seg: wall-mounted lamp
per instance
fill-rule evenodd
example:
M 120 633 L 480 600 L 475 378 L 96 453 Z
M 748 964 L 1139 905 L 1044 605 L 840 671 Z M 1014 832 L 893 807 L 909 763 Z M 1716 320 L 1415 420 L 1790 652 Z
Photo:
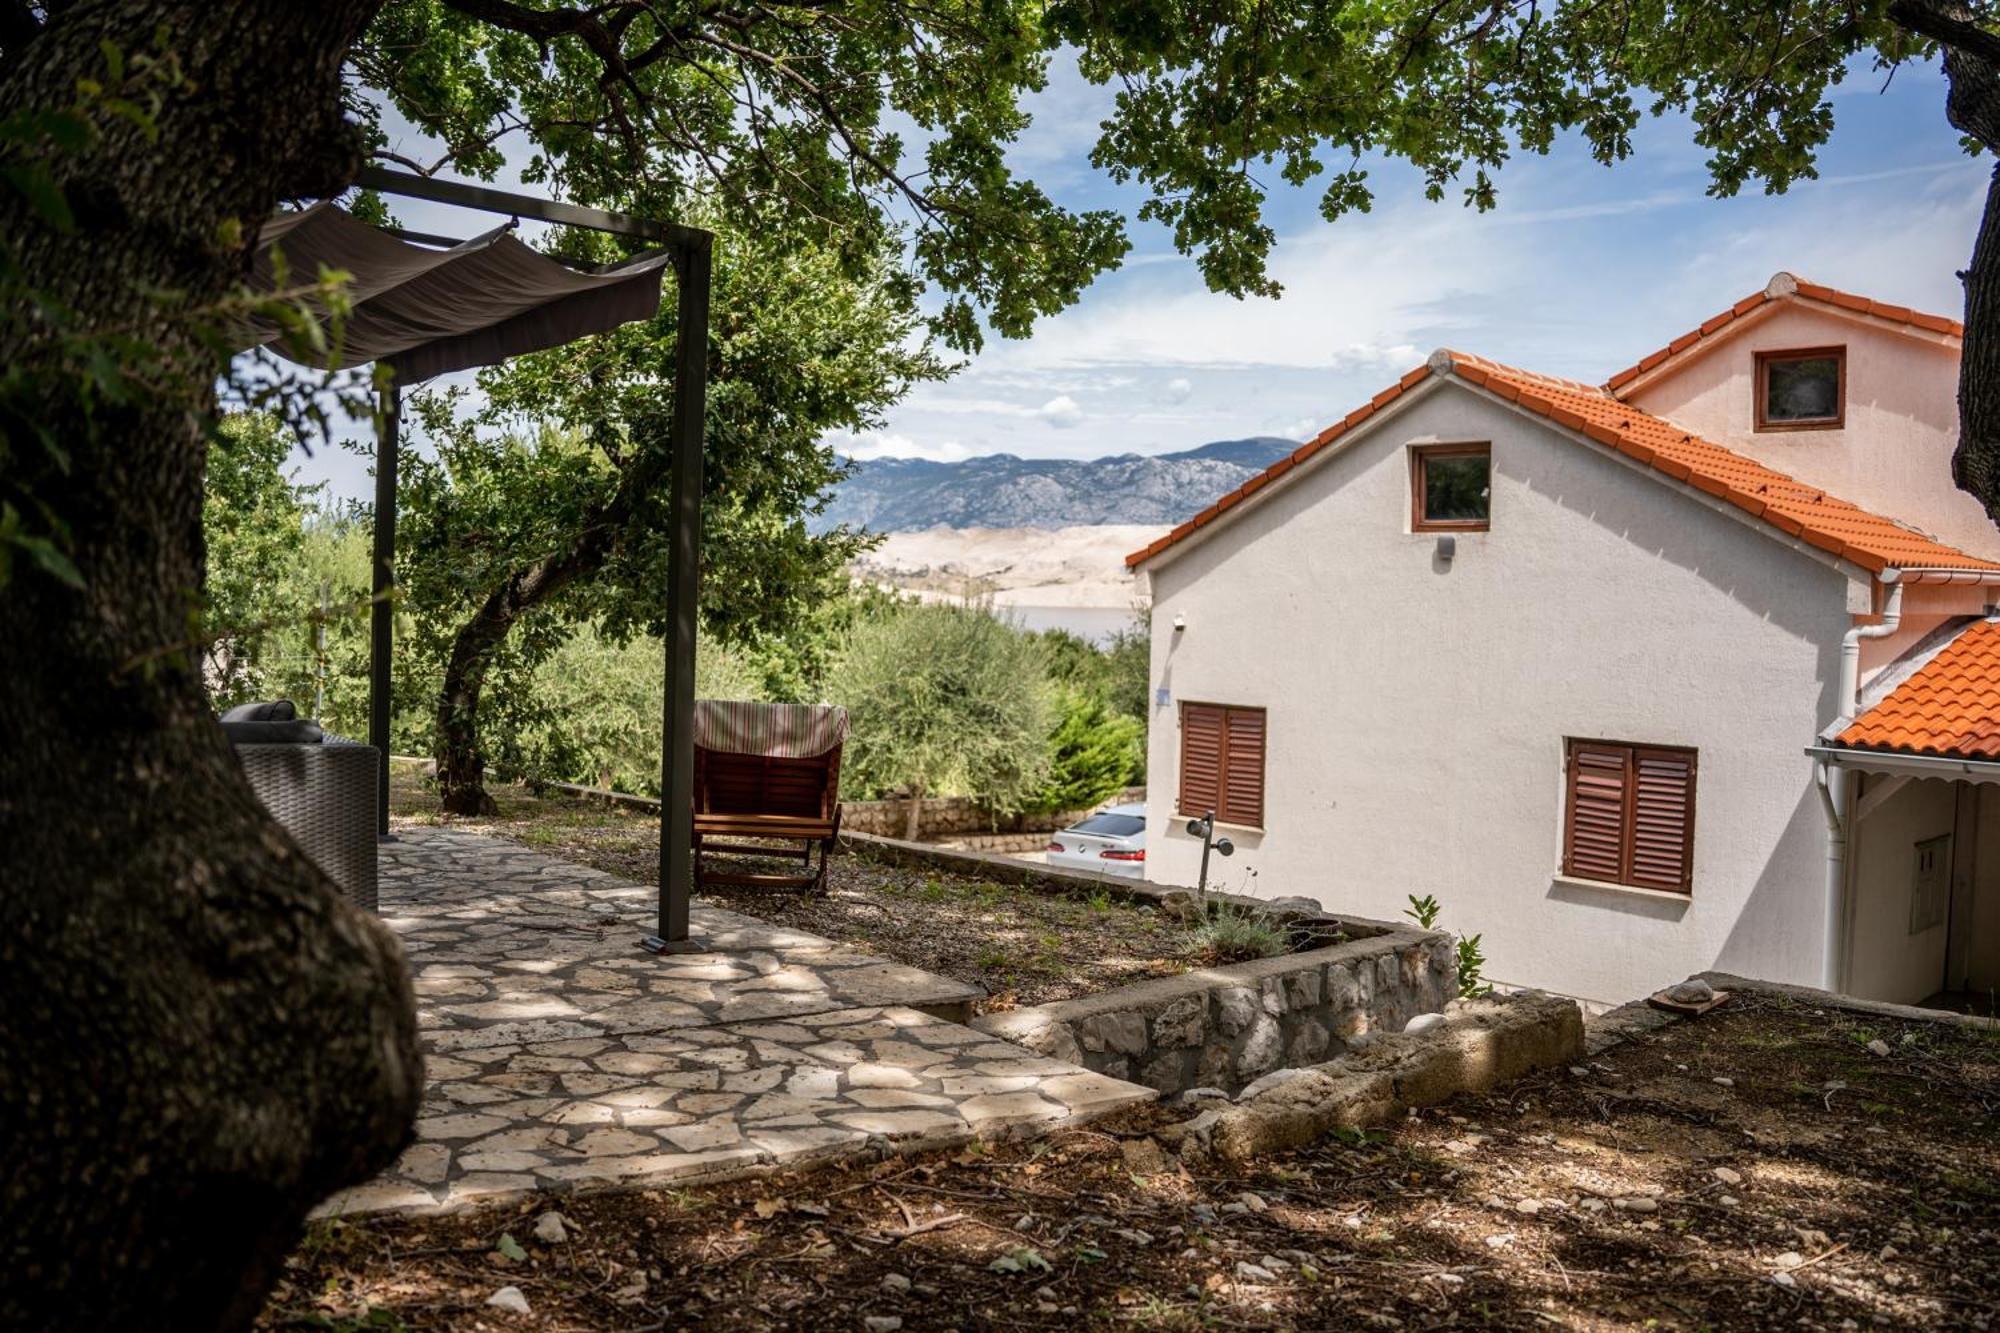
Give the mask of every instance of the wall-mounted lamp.
M 1456 536 L 1451 534 L 1437 535 L 1435 550 L 1436 558 L 1441 562 L 1447 564 L 1451 563 L 1455 557 L 1456 549 Z
M 1202 838 L 1203 846 L 1197 888 L 1197 900 L 1205 902 L 1206 884 L 1211 851 L 1224 857 L 1230 857 L 1235 849 L 1229 837 L 1215 837 L 1215 812 L 1210 810 L 1200 817 L 1188 821 L 1185 828 L 1190 836 Z
M 1184 615 L 1180 614 L 1176 614 L 1172 622 L 1172 630 L 1177 634 L 1184 632 L 1186 628 L 1186 620 Z

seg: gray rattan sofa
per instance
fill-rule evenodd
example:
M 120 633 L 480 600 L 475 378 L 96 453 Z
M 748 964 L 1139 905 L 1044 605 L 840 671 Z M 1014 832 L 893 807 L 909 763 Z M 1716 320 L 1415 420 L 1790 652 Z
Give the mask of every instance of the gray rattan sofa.
M 234 748 L 255 793 L 274 818 L 356 905 L 373 912 L 377 907 L 377 802 L 378 758 L 375 748 L 329 734 L 322 741 L 306 743 L 238 743 Z

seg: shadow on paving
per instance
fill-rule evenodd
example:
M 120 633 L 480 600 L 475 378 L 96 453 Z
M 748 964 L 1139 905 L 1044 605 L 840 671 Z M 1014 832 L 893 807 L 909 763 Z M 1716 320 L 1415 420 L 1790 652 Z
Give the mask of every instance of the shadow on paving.
M 1049 1003 L 1187 969 L 1194 946 L 1185 925 L 1123 904 L 1110 891 L 1087 898 L 1050 893 L 963 876 L 921 871 L 843 854 L 832 858 L 826 894 L 718 890 L 697 896 L 697 904 L 740 912 L 776 927 L 805 931 L 978 988 L 978 1011 Z M 504 837 L 543 853 L 644 886 L 657 883 L 659 843 L 656 813 L 497 783 L 491 790 L 498 806 L 494 815 L 472 818 L 440 815 L 436 799 L 410 765 L 395 766 L 390 799 L 398 828 L 440 828 Z M 642 914 L 651 890 L 638 896 Z
M 435 1218 L 318 1225 L 295 1256 L 263 1327 L 860 1329 L 1497 1327 L 1502 1328 L 1983 1328 L 2000 1313 L 2000 1039 L 1989 1033 L 1880 1019 L 1760 997 L 1742 997 L 1728 1008 L 1609 1049 L 1586 1066 L 1528 1078 L 1492 1096 L 1460 1099 L 1378 1132 L 1343 1136 L 1239 1169 L 1213 1160 L 1174 1161 L 1145 1176 L 1147 1131 L 1186 1113 L 1150 1107 L 1028 1144 L 684 1190 L 613 1193 Z M 511 1285 L 530 1312 L 509 1314 L 485 1302 Z M 563 1240 L 534 1236 L 550 1208 L 561 1210 Z
M 940 1017 L 934 1010 L 960 1011 L 978 992 L 965 985 L 813 935 L 703 905 L 690 914 L 701 951 L 654 956 L 637 947 L 652 892 L 639 884 L 538 854 L 509 840 L 452 829 L 407 828 L 382 850 L 381 917 L 402 939 L 412 974 L 427 1079 L 413 1143 L 385 1173 L 322 1204 L 324 1217 L 432 1209 L 603 1185 L 675 1185 L 844 1156 L 958 1147 L 968 1140 L 1025 1137 L 1154 1098 L 1154 1092 L 1023 1050 Z

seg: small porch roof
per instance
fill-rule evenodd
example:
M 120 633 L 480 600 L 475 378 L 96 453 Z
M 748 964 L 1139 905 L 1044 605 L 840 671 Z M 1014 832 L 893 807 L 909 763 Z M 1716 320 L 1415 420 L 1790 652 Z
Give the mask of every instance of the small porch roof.
M 1934 656 L 1834 736 L 1809 749 L 1810 754 L 1827 762 L 1876 771 L 1977 781 L 2000 781 L 2000 618 L 1974 620 Z

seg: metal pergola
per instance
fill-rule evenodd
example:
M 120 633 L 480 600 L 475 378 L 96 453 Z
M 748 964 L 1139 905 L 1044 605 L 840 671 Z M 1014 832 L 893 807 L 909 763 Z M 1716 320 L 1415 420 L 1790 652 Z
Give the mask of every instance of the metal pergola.
M 692 858 L 693 717 L 705 394 L 713 235 L 705 230 L 372 166 L 363 167 L 354 184 L 380 193 L 640 239 L 668 251 L 677 279 L 678 326 L 671 442 L 674 455 L 669 475 L 669 510 L 672 527 L 667 594 L 658 912 L 657 931 L 640 942 L 652 952 L 685 952 L 700 946 L 689 935 Z M 379 752 L 378 829 L 387 837 L 395 537 L 402 389 L 392 384 L 379 393 L 373 537 L 369 742 Z M 427 244 L 455 245 L 449 238 L 410 236 Z

